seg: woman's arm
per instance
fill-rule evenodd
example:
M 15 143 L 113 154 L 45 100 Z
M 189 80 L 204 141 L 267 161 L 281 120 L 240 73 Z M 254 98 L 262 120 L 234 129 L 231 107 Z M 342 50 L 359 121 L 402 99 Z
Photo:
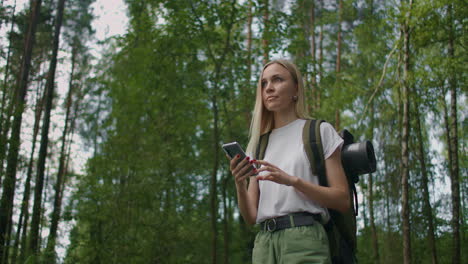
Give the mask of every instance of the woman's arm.
M 238 155 L 231 160 L 230 165 L 230 169 L 235 179 L 237 194 L 238 203 L 239 209 L 246 223 L 252 225 L 256 223 L 257 214 L 259 197 L 259 189 L 258 182 L 256 176 L 252 176 L 256 171 L 251 170 L 251 165 L 255 160 L 250 161 L 248 157 L 237 164 L 239 157 Z M 247 178 L 250 177 L 250 182 L 248 185 Z
M 265 165 L 257 171 L 269 171 L 269 174 L 262 176 L 257 176 L 258 180 L 268 180 L 283 184 L 292 186 L 300 191 L 310 199 L 327 208 L 331 208 L 343 212 L 347 211 L 350 207 L 350 195 L 349 195 L 347 179 L 341 163 L 341 149 L 337 148 L 331 156 L 325 160 L 326 174 L 329 186 L 328 187 L 322 186 L 309 182 L 298 177 L 289 175 L 275 166 L 265 161 L 256 161 L 256 163 Z
M 350 198 L 347 180 L 344 170 L 341 163 L 341 151 L 338 147 L 333 154 L 329 158 L 325 160 L 326 173 L 327 181 L 329 185 L 328 187 L 317 185 L 297 177 L 293 177 L 291 185 L 306 195 L 308 198 L 313 200 L 325 207 L 334 209 L 345 213 L 350 207 Z

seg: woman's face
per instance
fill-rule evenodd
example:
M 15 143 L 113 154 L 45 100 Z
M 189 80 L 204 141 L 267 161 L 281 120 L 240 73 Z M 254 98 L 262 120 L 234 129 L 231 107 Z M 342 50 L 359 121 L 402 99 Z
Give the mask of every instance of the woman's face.
M 278 63 L 275 63 L 270 65 L 264 70 L 261 82 L 262 92 L 262 97 L 263 103 L 267 110 L 275 112 L 279 112 L 288 111 L 295 107 L 295 102 L 292 97 L 297 96 L 297 86 L 288 70 Z

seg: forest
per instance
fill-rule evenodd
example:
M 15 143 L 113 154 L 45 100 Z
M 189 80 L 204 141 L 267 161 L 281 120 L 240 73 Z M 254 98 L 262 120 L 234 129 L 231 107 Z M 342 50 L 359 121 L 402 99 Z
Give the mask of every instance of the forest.
M 239 213 L 234 180 L 221 145 L 235 140 L 246 148 L 257 83 L 264 63 L 273 59 L 285 58 L 295 63 L 302 71 L 310 113 L 313 118 L 327 120 L 338 131 L 347 128 L 359 140 L 371 140 L 377 159 L 377 172 L 360 176 L 357 188 L 359 203 L 357 221 L 357 256 L 360 263 L 468 263 L 467 229 L 468 189 L 466 116 L 467 40 L 468 4 L 458 0 L 125 0 L 127 25 L 125 34 L 109 37 L 104 41 L 96 41 L 94 23 L 97 18 L 92 5 L 105 0 L 29 0 L 22 6 L 15 0 L 0 0 L 0 264 L 39 263 L 251 263 L 253 241 L 260 227 L 247 225 Z M 97 45 L 102 52 L 97 56 L 93 53 Z

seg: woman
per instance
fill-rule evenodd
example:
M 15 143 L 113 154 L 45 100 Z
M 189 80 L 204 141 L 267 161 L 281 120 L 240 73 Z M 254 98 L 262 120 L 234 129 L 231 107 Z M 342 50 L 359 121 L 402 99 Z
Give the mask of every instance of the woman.
M 328 240 L 322 224 L 327 222 L 329 218 L 327 207 L 345 212 L 350 204 L 346 178 L 341 162 L 341 146 L 343 141 L 329 123 L 321 123 L 320 130 L 325 159 L 326 175 L 330 187 L 319 186 L 317 175 L 312 175 L 309 162 L 303 147 L 302 130 L 308 116 L 302 77 L 296 66 L 285 60 L 274 60 L 265 65 L 258 83 L 256 101 L 250 131 L 250 139 L 246 153 L 254 153 L 261 134 L 271 131 L 264 160 L 257 160 L 247 157 L 239 162 L 239 157 L 234 157 L 230 163 L 230 169 L 235 179 L 240 212 L 248 224 L 260 224 L 261 229 L 256 237 L 253 252 L 253 263 L 330 263 Z M 250 171 L 250 164 L 262 165 L 258 170 Z

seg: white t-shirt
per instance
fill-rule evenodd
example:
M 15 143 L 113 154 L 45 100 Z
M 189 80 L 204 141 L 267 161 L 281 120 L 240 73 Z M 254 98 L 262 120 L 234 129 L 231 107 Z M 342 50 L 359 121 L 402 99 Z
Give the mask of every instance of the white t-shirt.
M 299 177 L 312 183 L 319 184 L 318 176 L 312 174 L 310 163 L 304 149 L 302 135 L 303 127 L 306 122 L 304 119 L 298 119 L 278 129 L 273 129 L 270 135 L 264 159 L 265 160 L 278 167 L 290 175 Z M 275 183 L 275 182 L 265 180 L 259 182 L 260 197 L 256 222 L 259 223 L 267 219 L 284 215 L 295 212 L 308 212 L 321 214 L 324 222 L 328 221 L 329 217 L 328 210 L 322 207 L 293 187 Z M 321 137 L 325 159 L 329 158 L 338 147 L 341 147 L 343 140 L 329 123 L 322 123 L 320 126 Z M 266 171 L 259 174 L 269 174 Z

